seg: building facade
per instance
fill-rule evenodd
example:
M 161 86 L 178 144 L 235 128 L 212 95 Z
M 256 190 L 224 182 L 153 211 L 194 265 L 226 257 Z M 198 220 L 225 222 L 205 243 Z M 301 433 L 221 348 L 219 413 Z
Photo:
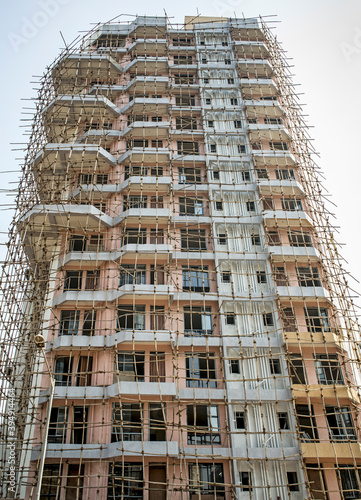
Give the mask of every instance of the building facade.
M 187 18 L 181 27 L 172 26 L 167 18 L 136 17 L 132 22 L 101 24 L 59 56 L 42 80 L 3 277 L 3 364 L 2 377 L 4 392 L 14 389 L 18 415 L 16 423 L 16 491 L 12 490 L 6 425 L 2 438 L 4 474 L 3 498 L 102 500 L 318 499 L 333 500 L 361 498 L 359 426 L 360 390 L 359 331 L 318 180 L 313 154 L 284 55 L 264 19 Z M 45 337 L 44 350 L 36 348 L 35 335 Z

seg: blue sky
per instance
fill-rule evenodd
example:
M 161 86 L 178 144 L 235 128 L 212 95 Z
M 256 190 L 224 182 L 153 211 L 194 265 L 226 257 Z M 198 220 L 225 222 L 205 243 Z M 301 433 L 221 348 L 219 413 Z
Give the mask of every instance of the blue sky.
M 15 159 L 22 156 L 20 151 L 12 152 L 10 143 L 25 142 L 21 120 L 31 115 L 21 115 L 22 107 L 32 107 L 31 101 L 24 100 L 35 96 L 36 79 L 33 75 L 40 76 L 57 55 L 64 45 L 59 31 L 68 43 L 98 22 L 105 22 L 121 14 L 164 15 L 164 7 L 173 22 L 183 22 L 184 15 L 207 15 L 247 17 L 258 15 L 274 15 L 275 33 L 287 52 L 300 96 L 300 102 L 306 104 L 304 109 L 316 150 L 322 155 L 317 161 L 326 179 L 323 184 L 332 195 L 328 198 L 338 206 L 330 205 L 328 209 L 338 217 L 333 223 L 341 228 L 336 240 L 346 244 L 341 251 L 349 264 L 345 267 L 361 282 L 361 260 L 359 256 L 360 235 L 359 220 L 361 215 L 360 206 L 361 162 L 359 153 L 361 104 L 360 80 L 361 72 L 361 2 L 354 0 L 210 0 L 163 3 L 158 0 L 150 1 L 134 0 L 131 6 L 112 0 L 16 0 L 3 6 L 1 20 L 2 43 L 0 47 L 2 111 L 1 131 L 2 145 L 2 164 L 0 168 L 0 204 L 11 204 L 14 199 L 2 191 L 7 188 L 16 190 L 17 173 L 6 174 L 2 172 L 19 170 L 19 162 Z M 6 232 L 11 220 L 11 210 L 3 210 L 0 214 L 0 243 L 7 241 Z M 361 292 L 361 285 L 350 281 L 351 285 Z M 0 250 L 0 259 L 4 259 L 4 246 Z

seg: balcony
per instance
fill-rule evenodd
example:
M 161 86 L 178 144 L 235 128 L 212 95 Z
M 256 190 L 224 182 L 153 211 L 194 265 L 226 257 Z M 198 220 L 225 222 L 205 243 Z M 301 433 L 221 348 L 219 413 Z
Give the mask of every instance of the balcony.
M 94 125 L 94 129 L 91 129 L 86 132 L 79 138 L 79 142 L 95 143 L 99 144 L 99 141 L 106 143 L 110 143 L 115 140 L 119 140 L 123 138 L 142 139 L 146 139 L 150 138 L 159 140 L 168 138 L 169 130 L 169 122 L 159 122 L 137 121 L 131 124 L 122 130 L 112 129 L 111 130 L 98 128 Z
M 186 105 L 182 105 L 182 106 L 174 104 L 172 104 L 172 114 L 174 117 L 181 116 L 190 116 L 195 117 L 199 115 L 200 117 L 202 109 L 201 106 L 191 105 L 192 104 Z
M 272 67 L 267 59 L 255 59 L 239 58 L 236 62 L 242 74 L 244 73 L 255 74 L 261 78 L 269 78 L 273 73 Z
M 258 99 L 254 96 L 272 97 L 276 97 L 278 94 L 278 90 L 275 83 L 273 79 L 251 78 L 241 78 L 240 82 L 244 98 L 250 100 L 253 98 Z
M 83 230 L 85 226 L 89 230 L 99 230 L 100 227 L 104 228 L 113 227 L 113 219 L 102 212 L 93 206 L 89 205 L 79 205 L 63 204 L 61 205 L 36 205 L 28 212 L 20 218 L 19 224 L 24 227 L 24 232 L 30 233 L 34 235 L 42 232 L 58 234 L 59 228 L 66 228 L 70 227 L 73 229 Z
M 179 154 L 175 152 L 172 158 L 173 165 L 178 166 L 193 167 L 198 166 L 196 167 L 200 167 L 205 165 L 206 158 L 204 155 L 192 154 L 191 153 L 187 154 L 187 152 L 184 152 L 184 154 Z
M 264 124 L 249 124 L 249 135 L 251 142 L 256 141 L 288 141 L 290 138 L 290 134 L 288 130 L 282 125 Z
M 171 136 L 171 139 L 176 140 L 192 141 L 197 140 L 203 140 L 204 136 L 204 131 L 201 129 L 176 129 L 172 128 L 169 132 Z
M 320 346 L 325 347 L 325 343 L 330 345 L 328 347 L 336 346 L 341 349 L 341 343 L 342 339 L 338 335 L 336 330 L 329 332 L 307 332 L 303 331 L 297 332 L 287 332 L 283 330 L 283 334 L 284 340 L 287 345 L 291 345 L 299 347 L 301 345 L 306 347 L 307 346 L 311 347 L 319 345 Z
M 301 443 L 301 447 L 303 458 L 310 461 L 316 457 L 320 460 L 331 460 L 334 462 L 340 460 L 348 460 L 353 462 L 354 458 L 361 460 L 361 444 L 353 442 L 345 443 L 324 442 L 322 443 Z
M 38 153 L 33 163 L 33 168 L 36 174 L 43 173 L 48 170 L 50 175 L 66 173 L 69 171 L 88 169 L 88 165 L 100 167 L 104 170 L 117 166 L 117 161 L 115 157 L 100 146 L 91 144 L 85 144 L 50 143 L 44 146 L 43 150 Z
M 154 75 L 164 73 L 168 71 L 168 57 L 136 57 L 124 68 L 124 72 L 141 73 L 146 73 Z
M 138 299 L 151 299 L 156 295 L 157 297 L 173 299 L 174 293 L 174 287 L 170 285 L 150 285 L 143 284 L 139 285 L 124 285 L 117 290 L 77 290 L 65 291 L 54 298 L 52 305 L 53 307 L 62 305 L 77 304 L 84 306 L 90 306 L 96 303 L 110 303 L 124 298 L 131 299 L 135 297 Z
M 280 106 L 279 102 L 276 100 L 246 100 L 244 104 L 245 104 L 245 112 L 249 118 L 266 117 L 282 117 L 284 113 Z
M 114 184 L 80 184 L 78 187 L 69 193 L 68 198 L 70 200 L 81 198 L 84 203 L 87 199 L 89 203 L 95 201 L 103 201 L 108 198 L 114 193 L 118 192 L 118 186 Z
M 250 18 L 245 20 L 239 19 L 230 19 L 229 21 L 231 29 L 231 38 L 235 41 L 239 41 L 239 39 L 247 41 L 247 43 L 251 40 L 259 41 L 265 39 L 264 32 L 260 29 L 258 21 Z
M 134 92 L 138 92 L 136 91 L 147 93 L 154 92 L 155 94 L 167 92 L 169 83 L 169 78 L 162 76 L 138 76 L 133 79 L 125 86 L 125 90 L 128 91 L 130 90 Z
M 104 331 L 100 331 L 93 336 L 75 335 L 68 335 L 57 337 L 51 342 L 47 342 L 46 349 L 66 350 L 70 349 L 80 350 L 86 348 L 99 348 L 119 346 L 122 344 L 141 343 L 157 342 L 159 344 L 164 344 L 169 345 L 173 342 L 178 341 L 180 346 L 182 338 L 176 339 L 176 334 L 161 330 L 145 330 L 141 331 L 120 331 L 112 335 L 103 335 Z M 203 343 L 199 345 L 205 346 L 205 339 L 202 339 Z M 218 341 L 217 346 L 219 346 L 219 337 L 217 340 Z M 211 341 L 211 339 L 207 339 L 207 343 Z M 190 341 L 188 345 L 192 345 Z
M 138 36 L 143 38 L 158 39 L 163 39 L 167 37 L 167 19 L 164 17 L 138 16 L 130 25 L 129 35 L 134 37 Z
M 135 259 L 140 257 L 148 259 L 154 259 L 154 255 L 156 254 L 158 263 L 166 261 L 173 258 L 174 252 L 173 245 L 163 244 L 152 244 L 152 243 L 141 245 L 129 243 L 122 246 L 121 251 L 122 256 L 132 257 Z
M 87 93 L 89 95 L 101 95 L 107 98 L 111 101 L 115 99 L 117 95 L 118 95 L 126 90 L 126 85 L 116 85 L 108 84 L 110 85 L 99 84 L 96 84 L 92 85 Z
M 140 220 L 143 223 L 152 223 L 156 222 L 163 223 L 167 223 L 171 217 L 171 211 L 170 207 L 166 208 L 138 208 L 130 208 L 122 212 L 119 216 L 115 217 L 114 221 L 115 225 L 122 221 L 126 220 L 128 224 L 129 223 L 139 223 Z
M 305 211 L 301 210 L 290 211 L 280 210 L 276 210 L 272 211 L 265 211 L 264 216 L 264 221 L 267 226 L 287 227 L 290 226 L 309 227 L 313 227 L 313 221 Z
M 120 140 L 122 138 L 121 131 L 117 129 L 113 129 L 101 128 L 101 124 L 98 128 L 95 124 L 93 129 L 91 128 L 85 132 L 84 132 L 82 136 L 78 137 L 77 143 L 95 144 L 105 146 L 116 140 Z
M 158 40 L 157 38 L 154 39 L 138 38 L 127 48 L 128 53 L 137 56 L 155 56 L 162 57 L 166 55 L 167 47 L 167 43 L 165 39 Z
M 197 69 L 198 69 L 197 65 L 194 60 L 194 62 L 191 64 L 192 63 L 178 64 L 170 63 L 169 65 L 169 69 L 174 72 L 180 72 L 178 71 L 186 72 L 196 73 Z
M 281 389 L 277 388 L 269 389 L 263 389 L 261 383 L 257 389 L 246 389 L 242 383 L 242 387 L 237 388 L 233 389 L 229 389 L 228 393 L 229 401 L 234 401 L 232 402 L 238 403 L 241 401 L 254 401 L 259 403 L 260 398 L 264 401 L 272 402 L 287 401 L 292 401 L 292 394 L 290 389 Z
M 266 46 L 263 42 L 253 41 L 235 41 L 234 44 L 235 54 L 239 57 L 247 59 L 267 59 L 270 55 L 268 50 Z
M 304 287 L 298 286 L 277 286 L 277 290 L 278 294 L 281 299 L 288 298 L 304 300 L 320 298 L 321 299 L 329 299 L 330 295 L 328 291 L 324 288 L 320 286 L 314 287 L 312 286 L 308 287 L 302 286 Z
M 155 294 L 157 297 L 168 298 L 172 301 L 174 294 L 174 286 L 170 285 L 140 284 L 127 284 L 120 287 L 118 292 L 117 297 L 126 298 L 133 298 L 133 297 L 146 299 L 153 298 Z
M 313 402 L 318 402 L 323 401 L 330 404 L 335 402 L 340 403 L 352 401 L 356 404 L 360 404 L 360 397 L 357 390 L 345 385 L 327 385 L 313 384 L 309 385 L 297 384 L 292 384 L 292 393 L 295 398 Z
M 131 114 L 160 115 L 164 115 L 168 113 L 170 102 L 169 98 L 146 98 L 136 97 L 122 108 L 121 111 L 122 114 Z
M 295 180 L 275 180 L 277 179 L 264 180 L 260 179 L 258 185 L 259 185 L 260 193 L 263 195 L 272 195 L 270 196 L 279 195 L 302 196 L 306 195 L 301 183 Z
M 60 261 L 62 265 L 70 264 L 94 264 L 102 262 L 116 261 L 126 256 L 128 260 L 140 257 L 154 261 L 154 255 L 156 254 L 158 263 L 167 262 L 173 258 L 173 245 L 163 244 L 154 244 L 150 243 L 142 245 L 134 244 L 130 243 L 122 246 L 119 250 L 107 251 L 100 251 L 88 249 L 82 252 L 69 251 Z
M 134 148 L 128 150 L 118 158 L 118 164 L 123 163 L 127 165 L 129 163 L 137 163 L 144 164 L 148 163 L 160 165 L 166 165 L 169 161 L 170 153 L 168 148 L 138 148 L 134 147 Z
M 194 41 L 189 44 L 184 44 L 180 43 L 175 40 L 173 40 L 173 45 L 169 45 L 169 52 L 177 55 L 181 53 L 187 54 L 187 55 L 192 52 L 195 52 L 196 48 L 195 49 Z
M 294 246 L 286 245 L 277 245 L 275 246 L 270 246 L 269 249 L 273 262 L 294 261 L 305 261 L 303 260 L 318 261 L 320 258 L 319 253 L 315 247 L 311 246 L 298 247 Z
M 177 458 L 179 455 L 179 445 L 177 441 L 144 441 L 136 442 L 128 441 L 121 443 L 117 442 L 105 444 L 83 444 L 79 445 L 73 444 L 48 444 L 46 450 L 46 459 L 57 459 L 58 461 L 62 459 L 79 459 L 92 461 L 93 460 L 101 460 L 115 458 L 119 458 L 119 449 L 121 445 L 122 453 L 127 457 L 138 457 L 142 455 L 153 457 L 157 459 L 161 456 L 168 456 Z M 38 462 L 40 454 L 40 447 L 33 447 L 30 460 Z
M 131 136 L 132 139 L 145 139 L 149 138 L 160 139 L 164 139 L 168 138 L 170 122 L 166 121 L 157 122 L 139 121 L 135 121 L 129 125 L 125 129 L 121 131 L 121 136 L 124 137 Z
M 111 127 L 114 120 L 119 117 L 120 111 L 108 98 L 102 95 L 96 96 L 81 96 L 79 95 L 67 96 L 56 97 L 47 107 L 44 111 L 44 124 L 47 136 L 49 142 L 75 142 L 78 136 L 79 132 L 93 128 L 96 130 L 102 130 L 102 134 Z
M 74 96 L 63 95 L 55 98 L 43 111 L 45 118 L 50 117 L 49 123 L 53 124 L 55 119 L 70 125 L 78 123 L 80 116 L 85 119 L 99 120 L 104 119 L 110 120 L 119 117 L 121 112 L 119 108 L 112 103 L 108 98 L 101 95 L 94 96 L 90 95 L 78 95 Z
M 110 56 L 91 53 L 84 53 L 80 54 L 69 54 L 62 58 L 55 66 L 52 72 L 52 75 L 54 79 L 64 80 L 69 79 L 81 78 L 86 79 L 91 75 L 97 78 L 115 78 L 123 73 L 123 68 Z M 57 87 L 59 91 L 62 88 Z
M 252 157 L 255 163 L 256 167 L 275 166 L 283 167 L 284 166 L 295 166 L 297 162 L 294 156 L 290 151 L 286 150 L 282 151 L 276 150 L 267 150 L 263 149 L 257 150 L 253 149 L 252 152 Z
M 92 192 L 96 196 L 98 191 L 100 195 L 106 196 L 109 193 L 119 193 L 123 191 L 132 192 L 137 192 L 141 191 L 144 193 L 168 193 L 172 184 L 172 178 L 169 176 L 147 176 L 146 174 L 143 176 L 137 175 L 139 176 L 132 175 L 118 185 L 94 185 L 96 186 L 82 185 L 81 190 L 82 193 Z M 72 196 L 78 196 L 80 193 L 80 189 L 76 189 L 72 194 Z
M 100 400 L 113 398 L 117 398 L 125 394 L 130 395 L 159 396 L 160 394 L 164 396 L 175 396 L 177 392 L 176 384 L 172 382 L 138 382 L 121 381 L 107 386 L 95 386 L 77 387 L 73 386 L 67 387 L 55 386 L 54 399 L 61 400 L 65 399 L 84 400 Z M 39 404 L 48 400 L 49 389 L 40 392 Z M 208 393 L 208 389 L 202 390 Z M 190 388 L 190 393 L 193 391 Z M 193 399 L 194 396 L 189 397 Z

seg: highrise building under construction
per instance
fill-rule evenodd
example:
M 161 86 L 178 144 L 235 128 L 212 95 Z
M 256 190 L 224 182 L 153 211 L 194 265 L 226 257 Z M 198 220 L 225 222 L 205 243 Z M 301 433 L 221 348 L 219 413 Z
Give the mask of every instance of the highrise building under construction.
M 361 498 L 360 398 L 360 332 L 313 159 L 314 154 L 283 51 L 264 18 L 186 18 L 183 25 L 173 25 L 166 17 L 134 17 L 133 21 L 100 24 L 63 51 L 42 77 L 2 276 L 1 315 L 1 499 L 60 500 L 295 500 L 312 499 L 335 500 Z

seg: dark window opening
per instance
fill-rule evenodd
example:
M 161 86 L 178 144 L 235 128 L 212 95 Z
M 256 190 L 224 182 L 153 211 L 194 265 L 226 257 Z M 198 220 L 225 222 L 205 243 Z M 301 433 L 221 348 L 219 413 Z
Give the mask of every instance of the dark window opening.
M 187 405 L 186 411 L 187 417 L 187 425 L 188 429 L 187 436 L 187 444 L 201 444 L 205 445 L 216 444 L 220 444 L 219 424 L 218 407 L 216 406 L 200 405 Z
M 55 385 L 58 386 L 71 386 L 72 368 L 73 357 L 55 357 L 54 373 Z
M 337 354 L 315 354 L 315 362 L 317 377 L 319 384 L 324 384 L 328 385 L 339 384 L 344 385 L 344 379 L 339 361 Z
M 211 335 L 213 330 L 212 317 L 212 311 L 211 307 L 200 307 L 184 306 L 184 330 L 185 334 L 198 335 Z
M 344 500 L 350 500 L 357 499 L 361 498 L 360 475 L 360 471 L 355 466 L 351 465 L 344 465 L 336 464 L 335 467 L 341 484 L 341 488 L 342 495 Z
M 181 250 L 184 251 L 188 250 L 189 251 L 199 251 L 207 249 L 206 242 L 206 234 L 205 230 L 189 229 L 181 229 Z
M 111 442 L 128 441 L 141 441 L 143 436 L 142 419 L 142 404 L 138 403 L 133 404 L 127 403 L 119 404 L 121 403 L 113 403 Z
M 150 353 L 149 370 L 150 382 L 158 382 L 163 383 L 166 381 L 165 372 L 165 353 L 156 351 Z
M 146 284 L 146 265 L 137 264 L 139 265 L 122 264 L 120 268 L 119 288 L 126 285 L 135 285 Z
M 88 311 L 84 311 L 84 318 L 83 322 L 82 335 L 89 336 L 91 336 L 95 334 L 96 326 L 96 316 L 97 312 L 94 310 L 86 310 Z
M 263 323 L 265 327 L 272 326 L 274 325 L 273 313 L 264 313 L 263 316 Z
M 58 500 L 60 497 L 60 490 L 62 478 L 62 468 L 60 464 L 45 464 L 44 466 L 42 484 L 41 482 L 40 500 Z
M 240 480 L 240 490 L 242 491 L 251 492 L 252 490 L 252 485 L 251 472 L 245 472 L 241 471 L 239 474 Z
M 183 107 L 190 107 L 195 106 L 195 97 L 194 95 L 186 96 L 182 95 L 184 96 L 176 96 L 176 106 Z
M 305 308 L 304 311 L 306 319 L 307 328 L 309 332 L 314 332 L 312 333 L 321 332 L 330 332 L 330 325 L 328 315 L 328 310 L 325 308 L 311 307 L 313 308 Z
M 144 245 L 148 242 L 147 241 L 146 229 L 139 229 L 133 228 L 135 229 L 125 229 L 124 233 L 123 234 L 123 239 L 122 244 L 125 245 L 131 244 Z
M 118 306 L 117 327 L 118 330 L 126 329 L 131 330 L 145 330 L 145 306 L 139 305 L 131 305 L 127 306 Z
M 88 413 L 88 407 L 80 407 L 74 406 L 73 411 L 73 420 L 71 438 L 71 444 L 86 444 L 87 438 Z
M 267 284 L 267 279 L 266 272 L 264 271 L 256 271 L 256 276 L 258 285 L 259 284 Z
M 199 146 L 197 142 L 183 141 L 177 141 L 177 153 L 180 155 L 190 155 L 188 154 L 198 155 L 199 153 Z
M 60 319 L 59 336 L 64 335 L 77 335 L 79 330 L 79 319 L 80 315 L 79 311 L 75 311 L 63 310 L 61 313 Z
M 93 363 L 93 356 L 80 356 L 78 363 L 76 379 L 76 386 L 81 387 L 91 386 L 92 373 Z
M 292 383 L 293 384 L 306 384 L 306 378 L 305 369 L 302 356 L 301 354 L 290 353 L 289 360 L 289 367 Z
M 230 372 L 233 374 L 240 374 L 240 364 L 238 359 L 231 359 L 230 362 Z
M 297 247 L 313 247 L 311 235 L 308 233 L 301 232 L 297 232 L 293 231 L 293 232 L 288 234 L 288 235 L 290 246 Z
M 107 500 L 143 500 L 144 483 L 143 482 L 143 467 L 141 463 L 131 462 L 126 462 L 122 463 L 109 463 L 108 490 Z
M 298 331 L 297 320 L 294 312 L 292 308 L 284 308 L 281 312 L 280 316 L 282 321 L 283 326 L 283 330 L 286 332 L 294 332 Z
M 215 362 L 215 357 L 214 353 L 197 353 L 199 354 L 186 353 L 186 387 L 217 388 Z
M 277 246 L 281 245 L 280 235 L 279 235 L 278 231 L 269 231 L 267 232 L 268 244 L 271 246 Z
M 303 210 L 303 206 L 301 200 L 297 199 L 283 199 L 281 200 L 282 208 L 283 210 L 288 211 L 301 211 Z
M 51 411 L 49 427 L 48 436 L 48 443 L 65 443 L 66 438 L 67 424 L 67 408 L 63 407 L 53 408 L 52 407 Z
M 277 170 L 276 171 L 276 178 L 280 180 L 295 180 L 294 170 L 292 169 L 279 169 Z
M 210 283 L 209 278 L 208 267 L 204 266 L 203 268 L 199 268 L 199 266 L 192 266 L 188 267 L 186 266 L 182 266 L 183 288 L 184 291 L 189 291 L 205 293 L 210 291 Z
M 197 119 L 189 116 L 185 117 L 176 117 L 176 129 L 185 130 L 197 130 Z
M 271 374 L 276 375 L 278 375 L 282 374 L 281 366 L 281 362 L 279 358 L 271 358 L 269 359 Z
M 313 405 L 302 405 L 298 404 L 296 407 L 296 418 L 301 441 L 304 442 L 311 442 L 318 441 L 318 434 L 316 422 L 315 418 L 314 413 Z
M 277 415 L 280 429 L 283 430 L 288 430 L 290 429 L 289 424 L 288 413 L 286 412 L 278 412 Z
M 180 183 L 178 184 L 199 184 L 202 182 L 201 177 L 201 170 L 199 169 L 180 167 L 178 170 L 179 178 L 178 182 Z
M 145 356 L 144 352 L 122 352 L 117 355 L 116 371 L 117 369 L 117 378 L 119 381 L 130 382 L 143 382 L 145 373 Z
M 246 416 L 244 411 L 235 411 L 234 414 L 235 428 L 238 430 L 245 430 L 246 428 Z
M 346 406 L 342 407 L 326 406 L 326 415 L 328 426 L 330 439 L 336 441 L 355 441 L 357 440 L 354 426 L 353 419 L 350 407 Z
M 203 198 L 180 197 L 179 200 L 179 214 L 182 215 L 204 215 Z
M 194 79 L 194 75 L 181 74 L 179 75 L 175 75 L 174 80 L 175 78 L 175 84 L 180 85 L 186 85 L 193 84 L 195 83 Z
M 319 271 L 317 267 L 297 267 L 296 268 L 298 284 L 302 287 L 318 287 L 322 286 L 320 278 Z
M 66 271 L 65 277 L 64 290 L 64 291 L 75 290 L 81 290 L 82 282 L 82 276 L 83 272 L 81 271 Z
M 299 491 L 300 489 L 297 473 L 293 471 L 289 472 L 287 472 L 287 477 L 288 487 L 290 491 Z
M 199 498 L 204 498 L 211 495 L 211 497 L 218 499 L 225 499 L 225 491 L 223 469 L 223 464 L 211 464 L 207 463 L 205 464 L 199 463 L 197 464 L 189 464 L 189 485 L 191 497 L 191 500 L 195 500 Z
M 166 441 L 166 411 L 165 404 L 159 403 L 149 403 L 149 441 Z

